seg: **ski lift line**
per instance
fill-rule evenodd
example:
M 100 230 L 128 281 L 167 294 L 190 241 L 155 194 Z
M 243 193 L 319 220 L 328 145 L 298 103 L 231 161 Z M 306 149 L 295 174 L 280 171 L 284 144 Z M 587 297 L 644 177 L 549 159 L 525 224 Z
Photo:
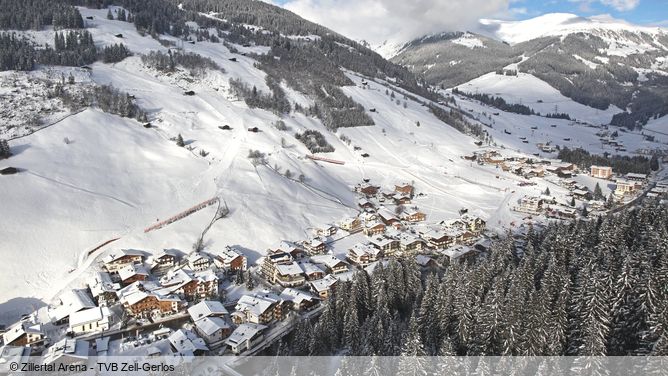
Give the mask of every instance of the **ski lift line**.
M 153 225 L 144 229 L 144 233 L 146 233 L 159 229 L 184 218 L 204 208 L 212 205 L 220 201 L 218 197 L 213 198 L 205 201 L 188 209 L 183 211 L 176 215 Z
M 336 160 L 328 158 L 321 157 L 313 155 L 306 155 L 306 157 L 312 160 L 314 160 L 326 162 L 334 164 L 343 165 L 346 163 L 344 161 Z

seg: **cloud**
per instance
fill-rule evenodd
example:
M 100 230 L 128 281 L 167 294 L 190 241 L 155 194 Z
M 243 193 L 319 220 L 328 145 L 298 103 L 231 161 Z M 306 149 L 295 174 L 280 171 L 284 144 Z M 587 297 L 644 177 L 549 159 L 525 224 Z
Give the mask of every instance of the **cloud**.
M 635 9 L 639 4 L 640 0 L 600 0 L 601 4 L 611 7 L 618 11 L 629 11 Z
M 514 0 L 373 0 L 286 0 L 282 6 L 309 20 L 326 26 L 348 37 L 359 40 L 363 39 L 373 44 L 379 44 L 387 40 L 406 41 L 428 34 L 445 31 L 464 30 L 475 27 L 480 18 L 490 17 L 508 12 L 509 6 Z
M 570 2 L 579 3 L 579 11 L 587 13 L 593 11 L 592 4 L 595 3 L 599 3 L 604 6 L 609 7 L 621 12 L 630 11 L 636 8 L 639 4 L 641 0 L 567 0 Z

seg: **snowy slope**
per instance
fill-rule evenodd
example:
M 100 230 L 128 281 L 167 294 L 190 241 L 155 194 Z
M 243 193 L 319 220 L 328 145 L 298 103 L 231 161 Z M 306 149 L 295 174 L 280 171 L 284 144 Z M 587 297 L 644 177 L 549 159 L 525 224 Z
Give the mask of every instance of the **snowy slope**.
M 634 34 L 646 33 L 654 35 L 667 33 L 665 29 L 654 27 L 644 27 L 627 23 L 621 20 L 614 19 L 608 16 L 600 16 L 587 18 L 567 13 L 552 13 L 521 21 L 507 21 L 486 19 L 480 20 L 480 24 L 485 33 L 498 39 L 514 44 L 546 36 L 561 36 L 581 32 L 592 33 L 603 36 L 606 32 L 619 33 L 628 32 Z M 636 42 L 631 38 L 619 39 L 619 53 L 623 53 L 623 49 L 627 47 L 630 52 L 635 49 L 654 49 L 658 47 L 643 43 Z
M 65 286 L 82 286 L 84 276 L 97 257 L 117 248 L 130 247 L 153 252 L 167 247 L 188 251 L 216 212 L 213 206 L 157 231 L 144 233 L 143 228 L 217 195 L 231 208 L 230 216 L 215 223 L 203 240 L 209 249 L 239 244 L 253 262 L 281 240 L 307 240 L 311 228 L 357 213 L 356 200 L 351 188 L 365 177 L 385 187 L 404 181 L 413 181 L 418 192 L 425 194 L 413 202 L 427 213 L 429 224 L 457 216 L 461 207 L 490 220 L 491 228 L 500 228 L 520 218 L 509 211 L 510 204 L 525 192 L 537 193 L 542 187 L 517 188 L 519 177 L 472 164 L 459 158 L 475 149 L 474 140 L 438 120 L 421 104 L 407 99 L 405 108 L 384 93 L 388 89 L 401 93 L 389 83 L 370 82 L 365 89 L 360 76 L 347 72 L 355 84 L 342 90 L 367 109 L 376 108 L 371 115 L 377 125 L 329 132 L 318 120 L 296 113 L 281 118 L 290 129 L 282 132 L 270 125 L 280 118 L 262 109 L 251 109 L 228 91 L 228 79 L 238 78 L 265 91 L 265 73 L 255 68 L 253 59 L 229 52 L 223 45 L 204 42 L 184 47 L 216 61 L 225 71 L 211 71 L 195 79 L 185 71 L 166 75 L 144 66 L 137 55 L 115 64 L 93 63 L 90 76 L 76 78 L 114 86 L 136 97 L 137 104 L 148 111 L 153 128 L 147 129 L 134 121 L 88 109 L 55 125 L 9 143 L 17 155 L 0 163 L 0 167 L 11 165 L 22 169 L 21 174 L 0 178 L 0 197 L 22 197 L 3 204 L 0 226 L 12 235 L 2 239 L 0 247 L 7 255 L 0 281 L 6 287 L 0 293 L 0 322 L 26 312 L 28 304 L 49 303 Z M 139 36 L 127 23 L 105 20 L 106 11 L 82 9 L 83 16 L 95 16 L 88 28 L 101 45 L 116 43 L 115 33 L 124 33 L 123 42 L 135 53 L 164 48 L 151 38 Z M 336 149 L 326 157 L 344 160 L 345 166 L 307 160 L 308 151 L 293 135 L 307 129 L 319 130 Z M 259 150 L 267 155 L 268 165 L 254 167 L 247 158 L 249 150 Z M 304 95 L 286 89 L 291 102 L 308 103 Z M 181 133 L 189 149 L 177 147 L 170 139 Z M 288 168 L 294 176 L 305 175 L 305 184 L 282 175 Z M 119 238 L 88 257 L 87 253 L 107 240 Z M 350 146 L 339 139 L 342 134 L 352 139 Z M 261 128 L 259 133 L 247 132 L 248 126 Z M 183 96 L 184 90 L 194 90 L 195 96 Z M 226 124 L 233 128 L 229 132 L 217 128 Z M 32 300 L 11 300 L 29 296 Z
M 613 105 L 605 110 L 598 110 L 576 102 L 564 96 L 547 83 L 530 74 L 520 73 L 516 76 L 498 75 L 492 72 L 457 87 L 459 90 L 469 93 L 484 93 L 503 98 L 507 102 L 513 104 L 517 103 L 525 105 L 543 114 L 552 113 L 567 113 L 573 118 L 596 125 L 609 123 L 613 115 L 623 111 Z

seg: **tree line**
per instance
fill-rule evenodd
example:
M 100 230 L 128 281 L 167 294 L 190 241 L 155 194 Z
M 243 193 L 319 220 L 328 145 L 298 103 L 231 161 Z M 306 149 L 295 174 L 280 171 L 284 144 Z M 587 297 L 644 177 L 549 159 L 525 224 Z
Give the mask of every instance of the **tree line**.
M 648 174 L 652 171 L 656 171 L 659 167 L 657 157 L 648 158 L 643 156 L 638 156 L 600 155 L 592 154 L 581 148 L 571 149 L 564 147 L 558 152 L 558 159 L 566 162 L 575 164 L 581 169 L 588 171 L 592 165 L 607 166 L 612 167 L 614 172 L 618 174 L 637 173 Z
M 78 29 L 84 27 L 83 19 L 79 11 L 72 6 L 67 4 L 63 1 L 43 0 L 0 0 L 0 29 L 9 30 L 40 30 L 47 26 L 53 26 L 56 30 L 63 29 Z

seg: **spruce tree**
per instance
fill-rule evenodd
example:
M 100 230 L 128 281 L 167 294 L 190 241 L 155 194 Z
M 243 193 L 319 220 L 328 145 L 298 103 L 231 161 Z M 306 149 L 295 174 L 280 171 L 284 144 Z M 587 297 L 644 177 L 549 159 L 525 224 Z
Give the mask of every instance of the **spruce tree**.
M 112 13 L 111 8 L 109 8 L 107 14 L 107 19 L 110 20 L 114 20 L 113 14 Z
M 177 138 L 176 139 L 176 145 L 180 147 L 184 147 L 185 145 L 184 141 L 181 135 L 182 134 L 178 134 Z

